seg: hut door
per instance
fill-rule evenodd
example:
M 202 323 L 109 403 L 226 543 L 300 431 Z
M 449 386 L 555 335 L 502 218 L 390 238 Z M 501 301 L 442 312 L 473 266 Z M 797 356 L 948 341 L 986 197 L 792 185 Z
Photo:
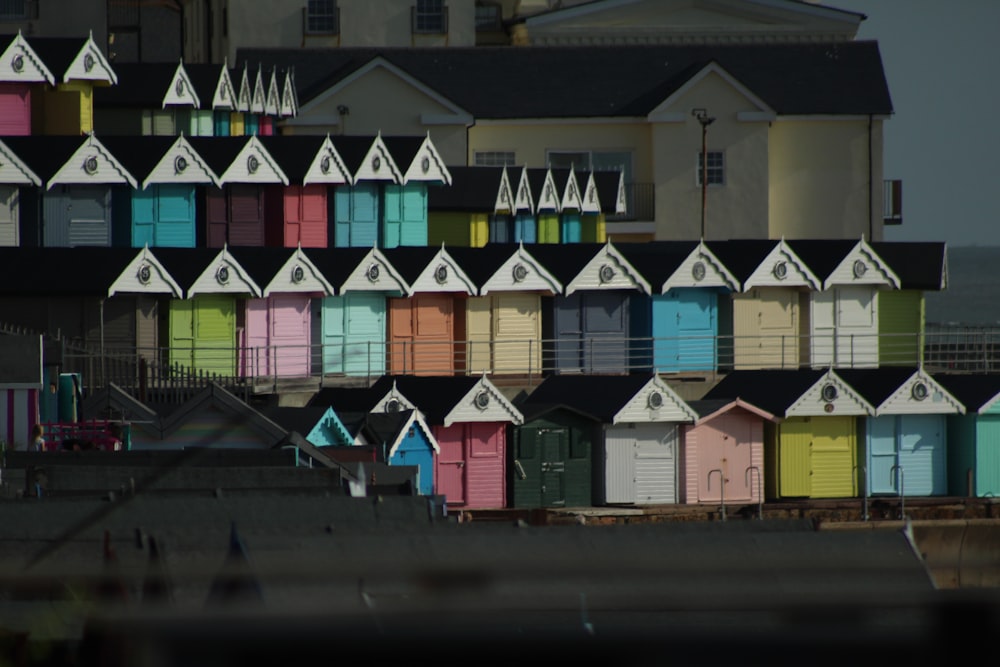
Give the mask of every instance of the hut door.
M 448 427 L 439 427 L 435 429 L 435 434 L 440 450 L 438 457 L 437 482 L 436 493 L 446 496 L 446 502 L 450 505 L 462 505 L 466 503 L 466 487 L 465 476 L 466 466 L 464 440 L 464 424 L 455 424 Z
M 264 246 L 263 191 L 259 186 L 252 184 L 237 184 L 228 185 L 230 214 L 228 236 L 228 245 L 239 246 L 252 246 L 257 247 Z
M 677 502 L 677 494 L 675 453 L 678 443 L 678 429 L 676 425 L 653 424 L 637 424 L 633 430 L 635 441 L 634 449 L 635 465 L 635 502 L 646 504 L 661 503 L 673 504 Z
M 946 494 L 947 489 L 945 451 L 945 417 L 937 414 L 916 414 L 896 416 L 899 447 L 899 464 L 902 471 L 899 476 L 893 475 L 893 480 L 898 483 L 898 491 L 910 495 L 925 496 Z
M 627 337 L 628 326 L 627 307 L 628 301 L 621 291 L 602 291 L 586 293 L 582 301 L 582 308 L 584 345 L 582 365 L 589 372 L 622 372 L 626 371 L 628 354 Z
M 268 298 L 269 307 L 270 343 L 274 351 L 272 371 L 274 375 L 284 377 L 308 377 L 310 373 L 310 325 L 309 296 L 297 294 L 274 294 Z
M 636 503 L 636 441 L 634 435 L 635 431 L 627 426 L 617 426 L 608 428 L 605 435 L 605 503 Z
M 216 248 L 223 248 L 227 241 L 228 213 L 227 208 L 227 192 L 223 189 L 209 187 L 206 192 L 206 239 L 207 247 Z
M 31 135 L 31 110 L 29 86 L 25 84 L 4 83 L 0 90 L 0 136 Z
M 565 462 L 568 455 L 568 446 L 569 434 L 566 429 L 543 429 L 539 430 L 541 462 L 541 506 L 546 507 L 566 506 L 565 474 Z
M 411 298 L 389 298 L 390 337 L 390 372 L 394 374 L 405 374 L 412 373 L 414 368 L 414 352 L 415 330 L 413 319 L 414 315 Z
M 390 248 L 401 246 L 427 246 L 427 197 L 425 184 L 417 182 L 404 185 L 385 185 L 385 203 L 383 235 L 383 247 Z
M 897 487 L 895 482 L 896 472 L 892 469 L 897 465 L 896 428 L 896 417 L 889 415 L 867 419 L 868 429 L 868 444 L 867 489 L 870 494 L 895 494 Z
M 875 307 L 875 290 L 868 286 L 836 288 L 837 339 L 836 360 L 837 365 L 855 367 L 874 367 L 878 364 Z
M 854 418 L 841 416 L 811 418 L 812 430 L 812 441 L 810 445 L 811 473 L 810 496 L 816 498 L 851 497 L 857 494 L 856 480 L 854 467 L 856 462 L 854 447 Z
M 334 209 L 335 243 L 336 247 L 373 247 L 379 242 L 378 233 L 378 219 L 379 215 L 377 183 L 358 183 L 352 186 L 337 186 L 334 197 Z
M 413 307 L 413 327 L 415 331 L 413 351 L 413 368 L 417 374 L 439 375 L 452 373 L 454 369 L 453 344 L 454 300 L 449 294 L 423 294 L 412 297 Z
M 716 293 L 702 288 L 673 288 L 664 295 L 657 295 L 652 298 L 652 330 L 654 338 L 654 365 L 659 372 L 684 371 L 713 371 L 716 364 Z

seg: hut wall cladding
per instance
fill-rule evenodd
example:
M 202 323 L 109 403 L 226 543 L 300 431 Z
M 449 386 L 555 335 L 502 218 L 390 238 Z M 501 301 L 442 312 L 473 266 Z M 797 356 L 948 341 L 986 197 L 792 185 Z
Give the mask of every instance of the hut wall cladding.
M 3 83 L 0 86 L 0 136 L 30 135 L 32 130 L 31 123 L 31 97 L 29 84 Z

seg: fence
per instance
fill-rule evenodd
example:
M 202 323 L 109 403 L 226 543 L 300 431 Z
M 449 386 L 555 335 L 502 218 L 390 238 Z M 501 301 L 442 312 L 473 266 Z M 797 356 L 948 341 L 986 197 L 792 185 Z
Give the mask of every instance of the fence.
M 930 372 L 1000 372 L 1000 330 L 933 326 L 919 334 L 689 336 L 669 338 L 602 336 L 573 338 L 476 341 L 431 340 L 427 341 L 351 342 L 341 345 L 239 347 L 196 350 L 125 348 L 108 347 L 101 352 L 67 342 L 62 371 L 81 373 L 86 393 L 113 383 L 142 400 L 182 401 L 212 381 L 239 395 L 274 392 L 295 384 L 313 390 L 336 378 L 374 379 L 388 373 L 402 375 L 479 375 L 485 373 L 494 378 L 510 377 L 528 385 L 551 373 L 616 374 L 653 371 L 663 374 L 720 374 L 743 369 L 849 368 L 887 366 L 922 366 Z

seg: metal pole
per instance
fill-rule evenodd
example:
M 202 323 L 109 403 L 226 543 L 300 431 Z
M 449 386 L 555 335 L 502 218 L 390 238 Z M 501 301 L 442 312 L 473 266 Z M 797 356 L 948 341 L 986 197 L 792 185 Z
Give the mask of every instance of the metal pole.
M 707 123 L 699 117 L 702 127 L 702 137 L 701 160 L 702 164 L 701 185 L 701 239 L 705 239 L 706 235 L 706 214 L 707 192 Z

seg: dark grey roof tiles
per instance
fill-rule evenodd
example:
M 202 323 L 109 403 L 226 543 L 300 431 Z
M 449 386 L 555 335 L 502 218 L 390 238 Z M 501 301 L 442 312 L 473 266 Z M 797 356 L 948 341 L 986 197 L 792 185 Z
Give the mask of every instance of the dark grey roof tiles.
M 826 371 L 817 369 L 800 369 L 798 370 L 738 370 L 730 372 L 724 377 L 701 398 L 709 400 L 723 398 L 729 399 L 740 398 L 777 416 L 784 417 L 785 411 L 824 375 Z
M 98 138 L 115 158 L 135 179 L 141 189 L 143 182 L 150 174 L 177 140 L 178 137 L 154 135 L 131 136 L 123 135 L 109 135 Z
M 278 163 L 282 170 L 289 179 L 290 184 L 296 184 L 301 185 L 312 163 L 316 159 L 325 140 L 325 136 L 315 135 L 264 135 L 257 137 L 266 150 Z
M 114 247 L 82 246 L 78 247 L 0 247 L 0 293 L 52 295 L 86 295 L 107 296 L 112 283 L 119 278 L 127 266 L 137 255 L 139 250 L 134 248 Z
M 101 107 L 131 107 L 147 109 L 162 109 L 164 97 L 170 92 L 171 83 L 179 65 L 177 62 L 143 62 L 141 63 L 114 63 L 114 70 L 118 80 L 116 85 L 96 88 L 93 95 L 93 103 L 97 114 Z
M 586 265 L 597 256 L 605 244 L 596 243 L 552 244 L 542 243 L 524 244 L 525 250 L 533 257 L 565 286 L 580 274 Z
M 548 375 L 532 392 L 522 404 L 526 407 L 536 404 L 555 404 L 560 403 L 574 408 L 583 413 L 597 417 L 604 423 L 611 423 L 614 415 L 624 407 L 654 376 L 643 374 L 621 375 Z
M 939 291 L 945 289 L 947 282 L 947 250 L 945 242 L 921 242 L 883 241 L 870 243 L 873 249 L 888 265 L 900 279 L 900 289 Z

